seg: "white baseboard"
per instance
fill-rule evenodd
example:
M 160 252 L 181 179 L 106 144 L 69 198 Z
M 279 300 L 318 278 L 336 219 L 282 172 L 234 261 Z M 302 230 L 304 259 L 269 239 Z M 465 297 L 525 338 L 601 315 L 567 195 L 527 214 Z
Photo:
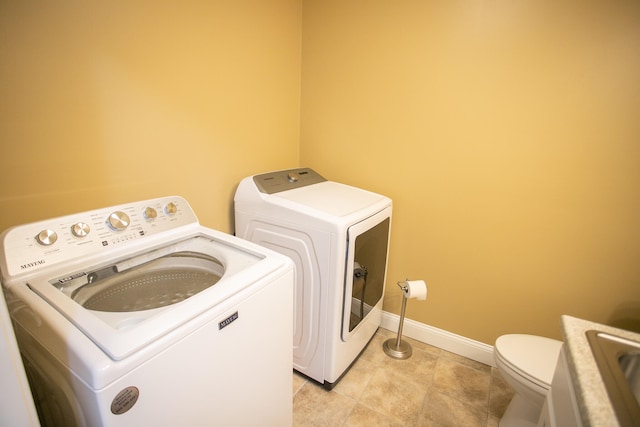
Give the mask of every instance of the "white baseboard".
M 468 338 L 409 319 L 405 318 L 403 325 L 402 335 L 465 357 L 494 367 L 496 366 L 493 356 L 493 346 L 488 345 Z M 399 315 L 383 311 L 381 327 L 397 333 L 399 325 Z

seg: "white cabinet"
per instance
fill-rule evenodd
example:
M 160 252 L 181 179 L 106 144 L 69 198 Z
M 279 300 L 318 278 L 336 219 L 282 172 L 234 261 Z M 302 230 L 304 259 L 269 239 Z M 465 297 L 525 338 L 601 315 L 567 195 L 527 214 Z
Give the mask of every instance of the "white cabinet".
M 551 389 L 548 394 L 538 423 L 538 427 L 582 427 L 582 423 L 580 413 L 577 404 L 575 393 L 568 368 L 565 345 L 563 345 L 552 381 Z
M 551 389 L 546 398 L 536 427 L 557 427 L 552 415 L 553 412 L 551 406 L 552 406 Z

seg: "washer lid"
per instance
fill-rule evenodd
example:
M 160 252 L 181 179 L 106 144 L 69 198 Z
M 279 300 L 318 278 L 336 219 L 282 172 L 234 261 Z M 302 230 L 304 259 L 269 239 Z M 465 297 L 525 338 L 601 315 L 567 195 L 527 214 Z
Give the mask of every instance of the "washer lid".
M 243 241 L 217 232 L 211 235 L 198 235 L 163 246 L 150 247 L 144 252 L 125 258 L 115 259 L 96 266 L 88 266 L 83 270 L 33 281 L 28 286 L 65 317 L 69 323 L 81 331 L 114 360 L 120 360 L 145 347 L 202 314 L 213 309 L 219 304 L 259 282 L 264 283 L 262 279 L 286 265 L 281 258 L 269 256 L 256 250 L 243 247 Z
M 539 336 L 520 334 L 512 334 L 499 337 L 495 344 L 495 349 L 502 360 L 522 375 L 533 380 L 550 386 L 553 376 L 562 344 L 561 341 Z

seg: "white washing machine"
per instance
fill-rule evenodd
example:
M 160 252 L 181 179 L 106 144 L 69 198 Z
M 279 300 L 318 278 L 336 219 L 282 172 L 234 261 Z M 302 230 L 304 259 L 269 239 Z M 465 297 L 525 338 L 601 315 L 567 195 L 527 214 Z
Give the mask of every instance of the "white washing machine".
M 245 178 L 240 183 L 235 195 L 235 207 L 236 235 L 286 255 L 294 261 L 296 274 L 294 297 L 293 363 L 294 369 L 331 389 L 346 372 L 373 336 L 381 323 L 392 209 L 392 201 L 384 196 L 328 180 L 311 169 L 301 168 L 263 174 Z
M 244 240 L 201 226 L 187 201 L 179 197 L 168 197 L 111 207 L 10 228 L 1 235 L 0 260 L 3 288 L 42 426 L 256 426 L 284 426 L 292 424 L 291 356 L 293 264 L 289 258 Z

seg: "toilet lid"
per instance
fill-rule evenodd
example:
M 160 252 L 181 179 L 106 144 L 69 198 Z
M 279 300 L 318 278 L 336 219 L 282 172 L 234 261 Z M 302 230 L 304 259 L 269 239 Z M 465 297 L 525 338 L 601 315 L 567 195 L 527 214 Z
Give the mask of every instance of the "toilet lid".
M 562 342 L 557 340 L 538 336 L 518 334 L 500 336 L 497 340 L 495 346 L 496 351 L 499 357 L 511 367 L 525 377 L 531 378 L 533 381 L 550 386 L 552 381 L 553 376 L 562 344 Z

